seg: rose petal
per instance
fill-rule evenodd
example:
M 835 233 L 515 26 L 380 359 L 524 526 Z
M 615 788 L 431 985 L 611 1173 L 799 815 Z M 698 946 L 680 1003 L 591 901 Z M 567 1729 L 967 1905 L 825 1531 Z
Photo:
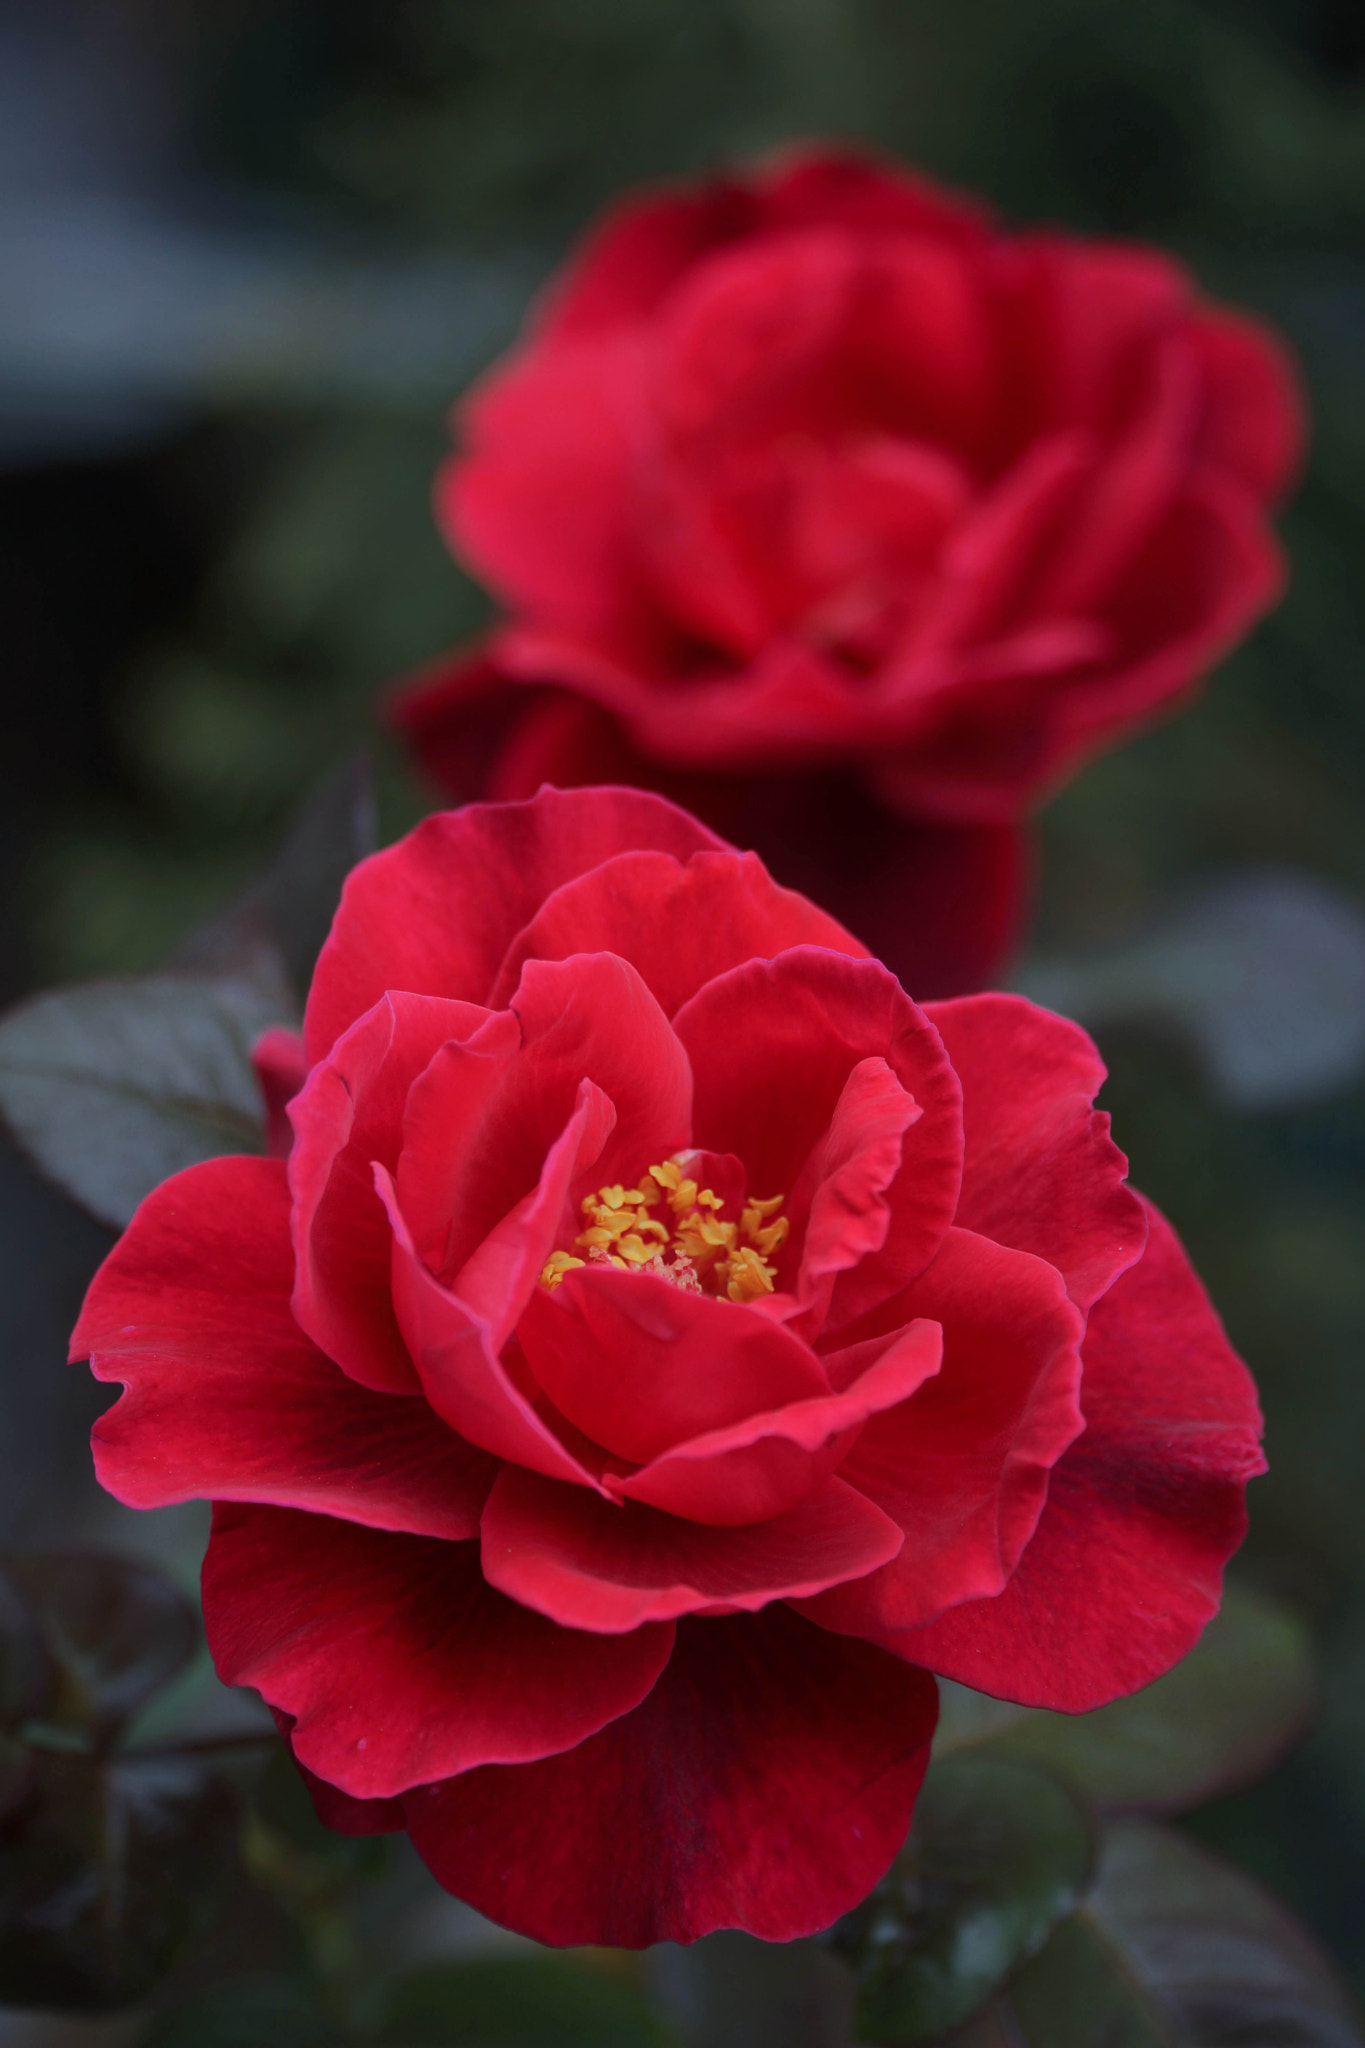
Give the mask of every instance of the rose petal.
M 375 1187 L 388 1214 L 392 1235 L 392 1288 L 395 1311 L 416 1370 L 431 1406 L 462 1436 L 495 1455 L 549 1474 L 592 1486 L 599 1482 L 513 1377 L 498 1350 L 489 1321 L 440 1284 L 416 1254 L 391 1179 L 381 1166 L 375 1168 Z
M 496 1921 L 552 1945 L 598 1943 L 639 1948 L 661 1940 L 690 1941 L 718 1927 L 737 1927 L 776 1942 L 820 1931 L 865 1896 L 902 1844 L 926 1762 L 937 1708 L 930 1678 L 867 1646 L 825 1635 L 778 1605 L 757 1617 L 683 1621 L 670 1664 L 641 1708 L 561 1758 L 512 1770 L 485 1769 L 408 1796 L 405 1805 L 414 1845 L 442 1884 Z
M 645 598 L 637 586 L 629 493 L 647 420 L 648 355 L 638 336 L 620 331 L 583 344 L 524 350 L 477 385 L 458 411 L 464 454 L 439 474 L 433 504 L 450 547 L 512 607 L 555 619 L 589 634 L 618 632 Z
M 856 1490 L 831 1477 L 820 1490 L 771 1520 L 731 1529 L 698 1524 L 633 1501 L 614 1504 L 578 1488 L 505 1466 L 485 1509 L 481 1528 L 484 1577 L 511 1598 L 567 1627 L 612 1635 L 700 1610 L 756 1610 L 784 1597 L 812 1593 L 870 1571 L 897 1555 L 903 1539 L 898 1526 Z
M 1185 481 L 1199 400 L 1197 367 L 1180 333 L 1171 333 L 1155 346 L 1142 371 L 1134 375 L 1133 415 L 1107 443 L 1057 540 L 1050 560 L 1031 595 L 1031 604 L 1046 617 L 1080 616 L 1104 601 Z
M 575 953 L 612 952 L 631 962 L 668 1017 L 714 976 L 753 958 L 770 958 L 794 945 L 817 945 L 861 958 L 867 950 L 829 916 L 800 895 L 776 885 L 754 854 L 698 853 L 684 864 L 663 853 L 643 851 L 614 857 L 553 893 L 514 942 L 494 984 L 493 1002 L 509 1001 L 527 959 L 561 960 Z
M 837 1327 L 883 1300 L 930 1261 L 957 1207 L 962 1153 L 960 1090 L 937 1033 L 882 966 L 800 947 L 770 962 L 753 962 L 715 979 L 676 1015 L 673 1026 L 691 1056 L 694 1078 L 694 1143 L 735 1153 L 746 1162 L 751 1193 L 791 1193 L 815 1147 L 823 1142 L 849 1074 L 865 1058 L 882 1058 L 923 1113 L 905 1139 L 902 1166 L 887 1197 L 892 1216 L 885 1244 L 836 1279 L 827 1327 Z
M 292 1229 L 297 1266 L 293 1301 L 298 1324 L 354 1379 L 378 1391 L 414 1393 L 421 1388 L 393 1315 L 389 1284 L 390 1242 L 383 1211 L 374 1193 L 374 1162 L 393 1168 L 399 1156 L 404 1108 L 412 1082 L 446 1040 L 476 1038 L 482 1047 L 516 1038 L 516 1021 L 465 1003 L 397 993 L 384 997 L 343 1034 L 327 1056 L 314 1066 L 304 1089 L 289 1106 L 296 1137 L 288 1168 L 294 1203 Z
M 587 1266 L 567 1273 L 558 1288 L 534 1291 L 518 1331 L 536 1380 L 555 1405 L 578 1429 L 623 1459 L 639 1463 L 699 1434 L 744 1422 L 749 1416 L 829 1392 L 825 1371 L 807 1345 L 775 1321 L 747 1305 L 685 1291 L 653 1274 Z
M 965 1151 L 962 1193 L 956 1220 L 962 1227 L 1047 1260 L 1063 1274 L 1072 1298 L 1083 1311 L 1142 1255 L 1146 1239 L 1146 1214 L 1140 1198 L 1125 1185 L 1128 1162 L 1109 1136 L 1110 1118 L 1092 1105 L 1107 1072 L 1091 1039 L 1077 1026 L 1014 995 L 984 995 L 929 1005 L 925 1012 L 939 1031 L 963 1088 Z
M 553 890 L 616 853 L 650 846 L 684 860 L 698 850 L 724 850 L 716 837 L 671 804 L 638 790 L 546 791 L 522 804 L 472 806 L 426 819 L 406 839 L 362 862 L 348 878 L 333 927 L 317 964 L 305 1016 L 305 1039 L 312 1062 L 324 1056 L 339 1034 L 390 990 L 405 990 L 483 1003 L 514 936 Z
M 869 807 L 867 789 L 858 773 L 846 768 L 746 777 L 667 769 L 632 749 L 620 724 L 598 705 L 562 692 L 535 692 L 504 676 L 501 689 L 515 727 L 498 762 L 496 794 L 522 798 L 547 781 L 566 788 L 611 781 L 657 788 L 739 845 L 752 844 L 771 872 L 859 932 L 866 947 L 921 1001 L 990 984 L 1019 927 L 1030 880 L 1029 841 L 1013 826 L 958 826 L 921 819 L 901 819 Z M 467 794 L 450 778 L 472 742 L 461 688 L 444 691 L 434 684 L 394 702 L 393 713 L 428 772 L 454 795 Z M 489 659 L 484 674 L 503 675 Z
M 603 1184 L 634 1178 L 687 1143 L 690 1134 L 692 1079 L 687 1057 L 662 1011 L 635 969 L 614 954 L 581 952 L 570 960 L 527 960 L 510 1005 L 511 1030 L 443 1047 L 411 1089 L 405 1117 L 403 1147 L 395 1178 L 400 1203 L 419 1254 L 437 1276 L 449 1282 L 491 1230 L 538 1185 L 549 1147 L 563 1131 L 585 1077 L 603 1094 L 616 1116 L 601 1126 L 598 1152 L 581 1163 Z
M 897 1332 L 822 1358 L 822 1363 L 838 1391 L 747 1417 L 742 1423 L 682 1442 L 628 1476 L 604 1474 L 607 1490 L 614 1496 L 648 1502 L 697 1522 L 728 1526 L 763 1520 L 781 1513 L 816 1490 L 842 1461 L 866 1419 L 909 1398 L 941 1366 L 942 1334 L 937 1324 L 922 1319 Z
M 997 1696 L 1070 1712 L 1085 1712 L 1152 1682 L 1190 1649 L 1218 1607 L 1223 1566 L 1246 1532 L 1245 1483 L 1264 1469 L 1255 1386 L 1233 1351 L 1169 1223 L 1149 1204 L 1150 1233 L 1145 1254 L 1092 1309 L 1084 1344 L 1085 1431 L 1052 1473 L 1046 1508 L 1014 1574 L 1000 1596 L 956 1607 L 925 1628 L 888 1639 L 903 1656 Z
M 355 1799 L 381 1799 L 482 1764 L 530 1762 L 575 1745 L 642 1701 L 670 1657 L 672 1629 L 659 1624 L 608 1639 L 557 1627 L 491 1590 L 481 1576 L 477 1546 L 367 1530 L 331 1518 L 276 1508 L 233 1505 L 218 1508 L 203 1571 L 205 1625 L 217 1672 L 225 1684 L 249 1684 L 295 1720 L 290 1742 L 300 1763 Z
M 348 1378 L 301 1332 L 289 1308 L 293 1272 L 286 1177 L 280 1162 L 228 1157 L 210 1160 L 176 1175 L 147 1198 L 93 1282 L 72 1339 L 72 1357 L 89 1355 L 96 1378 L 123 1381 L 126 1392 L 93 1426 L 93 1448 L 99 1482 L 128 1506 L 146 1508 L 194 1498 L 259 1501 L 314 1510 L 375 1527 L 449 1538 L 472 1536 L 496 1469 L 494 1462 L 453 1433 L 420 1398 L 378 1397 Z
M 959 1601 L 998 1591 L 1007 1581 L 1042 1513 L 1052 1467 L 1084 1427 L 1079 1403 L 1081 1316 L 1066 1296 L 1061 1276 L 1043 1262 L 954 1227 L 932 1265 L 882 1314 L 929 1316 L 943 1325 L 943 1368 L 909 1401 L 869 1421 L 839 1472 L 897 1520 L 907 1537 L 899 1558 L 867 1579 L 816 1598 L 806 1610 L 823 1625 L 878 1638 L 887 1630 L 913 1626 Z
M 825 1139 L 812 1153 L 785 1209 L 801 1242 L 800 1268 L 793 1289 L 804 1307 L 792 1326 L 812 1342 L 824 1325 L 836 1278 L 884 1248 L 893 1215 L 888 1193 L 901 1169 L 905 1134 L 924 1114 L 919 1104 L 908 1095 L 884 1059 L 862 1059 L 850 1072 L 835 1108 Z

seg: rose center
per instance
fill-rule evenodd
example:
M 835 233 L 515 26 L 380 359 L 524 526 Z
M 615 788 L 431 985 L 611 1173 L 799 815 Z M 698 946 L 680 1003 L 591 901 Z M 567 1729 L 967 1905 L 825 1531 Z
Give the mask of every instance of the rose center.
M 593 1263 L 653 1274 L 688 1292 L 710 1294 L 742 1304 L 774 1292 L 776 1269 L 771 1260 L 786 1240 L 790 1224 L 781 1212 L 782 1194 L 765 1200 L 746 1200 L 737 1219 L 723 1217 L 724 1201 L 687 1174 L 688 1153 L 650 1167 L 636 1186 L 605 1185 L 581 1202 L 586 1224 L 574 1241 L 575 1251 L 555 1251 L 542 1270 L 541 1281 L 550 1290 L 560 1285 L 566 1272 Z

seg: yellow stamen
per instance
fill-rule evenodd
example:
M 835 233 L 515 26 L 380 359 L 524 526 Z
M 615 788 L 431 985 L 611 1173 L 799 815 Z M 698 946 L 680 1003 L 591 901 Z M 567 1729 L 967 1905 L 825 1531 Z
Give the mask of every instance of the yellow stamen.
M 553 1253 L 543 1269 L 540 1278 L 543 1285 L 552 1290 L 562 1282 L 565 1273 L 569 1270 L 584 1267 L 585 1261 L 574 1257 L 566 1250 L 558 1250 Z
M 736 1302 L 748 1302 L 774 1291 L 775 1269 L 768 1264 L 754 1248 L 745 1246 L 735 1251 L 726 1263 L 723 1276 L 727 1298 Z
M 734 1302 L 752 1301 L 775 1290 L 776 1269 L 770 1260 L 788 1238 L 789 1222 L 780 1212 L 783 1196 L 746 1201 L 738 1224 L 721 1218 L 725 1200 L 686 1174 L 686 1163 L 697 1154 L 683 1154 L 650 1167 L 637 1186 L 605 1185 L 580 1202 L 586 1225 L 574 1242 L 587 1258 L 557 1250 L 543 1269 L 541 1282 L 551 1289 L 561 1284 L 564 1274 L 587 1263 L 607 1263 L 619 1269 L 653 1272 L 688 1292 L 704 1292 L 703 1281 L 711 1275 L 714 1291 Z M 672 1214 L 672 1226 L 648 1213 L 662 1202 Z

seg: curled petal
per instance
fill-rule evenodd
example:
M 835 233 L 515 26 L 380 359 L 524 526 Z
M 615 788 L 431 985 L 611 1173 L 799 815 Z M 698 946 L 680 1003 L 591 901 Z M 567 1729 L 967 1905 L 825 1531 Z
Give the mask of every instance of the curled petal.
M 686 1292 L 651 1273 L 589 1267 L 567 1273 L 557 1289 L 534 1292 L 518 1332 L 538 1383 L 575 1426 L 624 1460 L 645 1461 L 694 1436 L 744 1422 L 753 1415 L 829 1392 L 825 1370 L 807 1346 L 773 1319 L 746 1305 Z
M 389 1285 L 390 1243 L 383 1210 L 374 1193 L 374 1163 L 393 1169 L 399 1155 L 404 1107 L 413 1081 L 447 1040 L 516 1037 L 515 1021 L 468 1004 L 398 993 L 382 997 L 312 1069 L 307 1085 L 289 1106 L 296 1139 L 289 1160 L 296 1272 L 292 1305 L 300 1326 L 359 1384 L 385 1392 L 415 1393 L 421 1388 L 394 1318 Z
M 611 953 L 585 953 L 563 961 L 527 960 L 506 1018 L 506 1032 L 444 1046 L 410 1090 L 395 1181 L 404 1215 L 420 1256 L 440 1278 L 450 1283 L 493 1229 L 538 1187 L 548 1150 L 564 1130 L 586 1077 L 612 1114 L 597 1120 L 598 1152 L 581 1160 L 578 1172 L 592 1169 L 601 1183 L 626 1182 L 687 1143 L 691 1124 L 692 1077 L 685 1053 L 659 1006 L 634 968 Z
M 494 984 L 493 1001 L 509 1001 L 528 958 L 558 960 L 575 953 L 612 952 L 630 961 L 669 1017 L 715 975 L 753 958 L 770 958 L 793 945 L 818 945 L 861 958 L 866 950 L 832 918 L 797 893 L 777 886 L 754 854 L 698 853 L 684 864 L 662 852 L 642 851 L 619 855 L 557 890 L 515 940 Z
M 727 1529 L 688 1521 L 635 1502 L 610 1503 L 583 1489 L 505 1467 L 482 1515 L 482 1549 L 484 1577 L 512 1598 L 566 1627 L 616 1635 L 648 1623 L 700 1611 L 756 1610 L 778 1599 L 816 1592 L 845 1579 L 860 1577 L 897 1554 L 903 1538 L 897 1525 L 857 1491 L 833 1477 L 820 1490 L 772 1520 Z
M 1077 1026 L 1014 995 L 991 994 L 931 1005 L 926 1011 L 940 1033 L 962 1084 L 965 1148 L 962 1194 L 956 1219 L 960 1226 L 1046 1260 L 1063 1274 L 1071 1297 L 1083 1311 L 1140 1257 L 1146 1241 L 1146 1214 L 1140 1198 L 1125 1185 L 1128 1161 L 1109 1136 L 1109 1116 L 1092 1105 L 1106 1072 L 1092 1040 Z
M 816 1490 L 842 1462 L 866 1420 L 906 1400 L 941 1367 L 942 1333 L 937 1324 L 922 1319 L 895 1333 L 822 1358 L 822 1365 L 839 1391 L 798 1401 L 775 1411 L 750 1415 L 741 1423 L 688 1440 L 664 1452 L 629 1476 L 605 1472 L 605 1485 L 613 1496 L 647 1502 L 695 1521 L 728 1526 L 763 1520 L 781 1513 Z
M 896 1519 L 906 1535 L 898 1560 L 861 1582 L 818 1597 L 806 1610 L 823 1625 L 879 1638 L 889 1629 L 907 1628 L 965 1599 L 1000 1591 L 1012 1573 L 1044 1507 L 1051 1470 L 1084 1426 L 1079 1401 L 1082 1318 L 1065 1293 L 1060 1275 L 1043 1262 L 954 1227 L 933 1264 L 896 1301 L 894 1313 L 930 1316 L 944 1326 L 943 1366 L 912 1399 L 870 1420 L 839 1471 Z
M 1187 1652 L 1218 1608 L 1223 1567 L 1246 1533 L 1245 1483 L 1264 1469 L 1255 1386 L 1233 1350 L 1169 1223 L 1149 1203 L 1150 1233 L 1145 1254 L 1092 1309 L 1084 1343 L 1085 1432 L 1057 1464 L 1039 1525 L 1000 1596 L 954 1608 L 926 1627 L 886 1638 L 900 1654 L 997 1696 L 1070 1712 L 1086 1711 L 1152 1682 Z
M 498 1457 L 582 1484 L 597 1484 L 584 1464 L 511 1373 L 494 1342 L 489 1322 L 437 1281 L 417 1255 L 389 1175 L 376 1166 L 375 1184 L 392 1229 L 392 1282 L 394 1306 L 409 1351 L 431 1407 L 462 1436 Z
M 826 1326 L 835 1328 L 878 1305 L 929 1263 L 956 1211 L 962 1172 L 961 1090 L 935 1028 L 881 965 L 804 947 L 721 974 L 678 1012 L 673 1025 L 690 1054 L 694 1076 L 694 1144 L 734 1153 L 747 1163 L 750 1190 L 789 1191 L 799 1183 L 812 1153 L 823 1144 L 851 1072 L 864 1059 L 882 1059 L 922 1114 L 905 1136 L 900 1170 L 885 1197 L 891 1217 L 884 1244 L 836 1277 Z
M 341 1033 L 392 989 L 484 1004 L 509 945 L 554 889 L 619 852 L 651 846 L 680 858 L 723 844 L 695 820 L 657 796 L 629 789 L 574 791 L 545 789 L 525 803 L 478 805 L 428 818 L 403 840 L 363 861 L 348 877 L 333 927 L 317 964 L 306 1009 L 304 1032 L 310 1063 L 322 1058 Z

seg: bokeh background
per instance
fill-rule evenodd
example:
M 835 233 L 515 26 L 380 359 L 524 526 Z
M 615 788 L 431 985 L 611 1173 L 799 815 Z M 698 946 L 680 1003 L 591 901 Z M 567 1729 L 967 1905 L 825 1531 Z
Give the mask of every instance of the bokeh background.
M 1175 1219 L 1264 1392 L 1272 1472 L 1253 1489 L 1253 1533 L 1239 1569 L 1304 1612 L 1322 1647 L 1324 1708 L 1313 1734 L 1272 1778 L 1191 1823 L 1283 1894 L 1365 1989 L 1365 674 L 1365 9 L 1349 0 L 612 0 L 0 0 L 0 602 L 7 674 L 0 765 L 0 994 L 153 963 L 259 867 L 318 776 L 364 743 L 373 753 L 386 838 L 430 803 L 373 725 L 383 688 L 479 628 L 486 606 L 438 544 L 426 507 L 449 400 L 512 335 L 529 296 L 585 220 L 629 183 L 704 169 L 805 134 L 861 139 L 986 193 L 1006 218 L 1157 240 L 1185 257 L 1210 292 L 1262 310 L 1288 333 L 1304 367 L 1315 424 L 1311 469 L 1283 526 L 1295 570 L 1290 598 L 1184 716 L 1089 769 L 1043 812 L 1041 900 L 1014 982 L 1090 1022 L 1113 1071 L 1105 1096 L 1140 1183 Z M 105 1398 L 63 1361 L 66 1331 L 107 1238 L 6 1148 L 0 1155 L 0 1541 L 19 1548 L 90 1538 L 158 1554 L 192 1577 L 204 1525 L 195 1510 L 135 1519 L 103 1501 L 87 1472 L 86 1429 Z

